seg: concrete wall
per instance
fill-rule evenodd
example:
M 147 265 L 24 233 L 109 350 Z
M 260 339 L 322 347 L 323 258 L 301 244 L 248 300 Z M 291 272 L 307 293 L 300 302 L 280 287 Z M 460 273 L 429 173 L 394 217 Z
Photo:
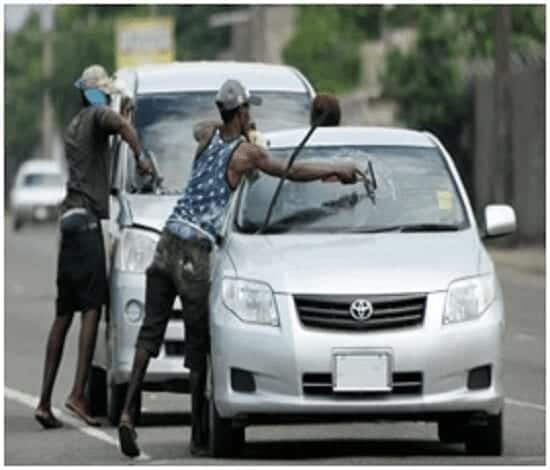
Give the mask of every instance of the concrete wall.
M 504 137 L 507 143 L 507 154 L 510 159 L 508 165 L 505 159 L 507 155 L 498 155 L 496 149 L 497 129 L 495 129 L 495 83 L 492 77 L 474 79 L 473 94 L 474 115 L 472 161 L 473 190 L 472 199 L 479 218 L 485 206 L 490 203 L 504 203 L 512 205 L 516 212 L 519 231 L 512 241 L 543 243 L 545 234 L 545 67 L 544 63 L 513 71 L 504 83 L 509 97 L 507 106 L 510 123 L 509 131 Z

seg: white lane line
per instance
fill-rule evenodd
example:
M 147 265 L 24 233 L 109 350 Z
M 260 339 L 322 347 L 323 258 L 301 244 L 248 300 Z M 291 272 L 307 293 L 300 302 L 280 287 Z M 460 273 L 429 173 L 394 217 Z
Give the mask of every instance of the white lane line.
M 508 398 L 505 398 L 505 403 L 516 406 L 535 409 L 541 411 L 545 411 L 545 406 L 543 405 L 538 404 L 534 403 L 521 401 Z
M 52 407 L 52 411 L 65 423 L 67 423 L 74 427 L 79 431 L 89 436 L 97 439 L 113 446 L 119 449 L 119 444 L 118 440 L 105 432 L 93 427 L 87 425 L 83 425 L 81 421 L 57 408 Z M 6 398 L 16 401 L 34 410 L 38 403 L 38 397 L 33 396 L 24 392 L 7 387 L 4 387 L 4 394 Z M 142 452 L 141 453 L 140 457 L 132 460 L 151 460 L 150 456 Z

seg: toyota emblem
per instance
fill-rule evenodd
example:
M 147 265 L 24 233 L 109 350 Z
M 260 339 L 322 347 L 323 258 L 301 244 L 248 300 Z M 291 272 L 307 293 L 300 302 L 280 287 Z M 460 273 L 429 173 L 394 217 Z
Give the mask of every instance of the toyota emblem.
M 374 311 L 372 304 L 368 300 L 364 299 L 355 299 L 351 304 L 350 309 L 350 313 L 353 319 L 360 321 L 365 321 L 369 319 L 373 315 Z

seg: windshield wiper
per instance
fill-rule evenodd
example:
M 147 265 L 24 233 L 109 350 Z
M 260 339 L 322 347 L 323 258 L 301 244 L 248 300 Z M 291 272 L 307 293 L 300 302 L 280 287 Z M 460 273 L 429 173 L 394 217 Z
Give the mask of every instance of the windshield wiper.
M 428 223 L 421 223 L 417 224 L 402 225 L 400 228 L 400 232 L 427 232 L 450 231 L 458 231 L 460 227 L 454 224 Z
M 419 224 L 397 225 L 377 227 L 363 227 L 351 228 L 345 232 L 354 233 L 371 233 L 394 232 L 406 233 L 409 232 L 429 232 L 452 231 L 458 231 L 460 227 L 458 225 L 433 223 L 421 223 Z
M 301 224 L 314 222 L 324 217 L 334 214 L 335 210 L 330 210 L 326 208 L 309 208 L 297 211 L 279 219 L 273 223 L 263 227 L 262 232 L 263 234 L 272 233 L 278 233 L 290 230 L 292 224 L 300 223 Z

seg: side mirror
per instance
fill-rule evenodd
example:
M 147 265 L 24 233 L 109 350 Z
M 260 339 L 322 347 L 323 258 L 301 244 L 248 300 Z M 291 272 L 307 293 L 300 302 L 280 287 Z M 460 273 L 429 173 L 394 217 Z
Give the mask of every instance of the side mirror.
M 516 230 L 516 217 L 514 209 L 510 206 L 506 205 L 490 205 L 485 208 L 485 238 L 493 238 L 508 235 L 514 233 Z

